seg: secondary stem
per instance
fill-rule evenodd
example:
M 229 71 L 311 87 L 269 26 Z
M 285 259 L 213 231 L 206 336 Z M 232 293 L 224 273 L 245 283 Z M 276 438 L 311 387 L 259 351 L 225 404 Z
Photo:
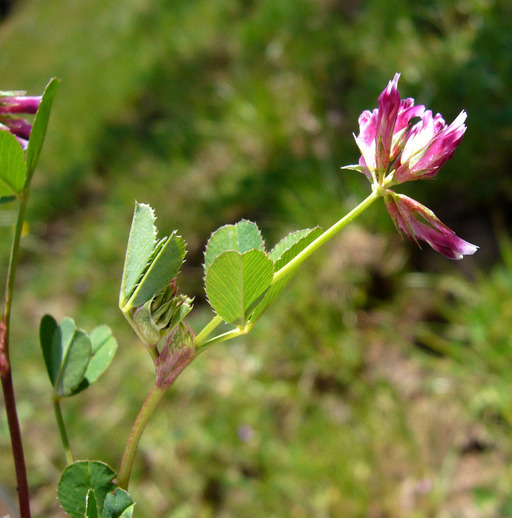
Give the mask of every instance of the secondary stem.
M 63 418 L 60 405 L 60 398 L 54 394 L 53 399 L 53 404 L 57 422 L 62 442 L 65 452 L 67 464 L 73 463 L 73 458 L 70 447 Z
M 133 463 L 139 442 L 145 428 L 150 418 L 153 414 L 159 401 L 160 401 L 166 390 L 155 385 L 149 394 L 140 411 L 134 423 L 124 451 L 119 472 L 118 486 L 127 491 Z
M 219 315 L 215 315 L 212 319 L 199 333 L 196 337 L 196 348 L 206 341 L 207 337 L 224 321 Z
M 20 426 L 16 408 L 9 351 L 10 320 L 16 270 L 23 226 L 28 198 L 28 187 L 20 194 L 20 204 L 10 254 L 5 292 L 3 312 L 1 322 L 0 345 L 0 373 L 11 440 L 17 483 L 19 505 L 21 518 L 31 518 L 28 484 L 26 467 L 23 449 Z
M 203 342 L 199 348 L 196 343 L 196 354 L 199 354 L 203 352 L 212 345 L 226 341 L 248 333 L 253 326 L 247 326 L 242 329 L 237 328 L 222 334 L 220 334 L 210 339 Z

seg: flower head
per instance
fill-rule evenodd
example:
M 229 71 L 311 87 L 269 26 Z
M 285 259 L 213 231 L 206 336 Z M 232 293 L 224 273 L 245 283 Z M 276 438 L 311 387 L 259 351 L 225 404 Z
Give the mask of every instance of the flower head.
M 418 202 L 404 195 L 398 194 L 388 190 L 385 196 L 385 203 L 388 211 L 398 230 L 409 238 L 414 240 L 419 245 L 418 240 L 422 240 L 426 242 L 435 250 L 450 259 L 461 259 L 465 255 L 471 255 L 475 253 L 478 247 L 460 238 L 450 229 L 439 220 L 431 210 Z
M 396 74 L 379 97 L 379 107 L 371 112 L 367 110 L 362 113 L 359 119 L 360 133 L 355 139 L 362 154 L 358 166 L 348 166 L 362 172 L 372 181 L 382 186 L 388 186 L 418 179 L 434 177 L 442 165 L 450 158 L 463 136 L 466 129 L 464 123 L 467 115 L 463 110 L 449 127 L 439 113 L 435 116 L 422 105 L 415 106 L 413 98 L 401 99 L 397 87 L 400 74 Z
M 33 125 L 19 114 L 27 114 L 31 115 L 37 113 L 42 97 L 40 96 L 26 96 L 24 92 L 0 92 L 0 130 L 8 131 L 14 135 L 20 143 L 24 150 L 28 145 L 28 140 Z
M 389 187 L 409 181 L 435 177 L 439 169 L 452 156 L 455 149 L 461 141 L 466 129 L 465 122 L 467 116 L 464 110 L 448 127 L 440 114 L 433 116 L 433 112 L 420 105 L 415 106 L 413 98 L 401 99 L 397 87 L 400 74 L 396 74 L 378 98 L 378 108 L 371 111 L 365 110 L 359 118 L 359 134 L 355 139 L 361 153 L 359 164 L 343 168 L 353 169 L 363 173 L 371 181 L 374 192 L 384 197 L 387 209 L 399 231 L 415 241 L 421 240 L 425 241 L 438 252 L 451 259 L 460 259 L 465 255 L 474 254 L 478 247 L 467 242 L 458 237 L 435 216 L 433 212 L 413 199 L 393 192 Z

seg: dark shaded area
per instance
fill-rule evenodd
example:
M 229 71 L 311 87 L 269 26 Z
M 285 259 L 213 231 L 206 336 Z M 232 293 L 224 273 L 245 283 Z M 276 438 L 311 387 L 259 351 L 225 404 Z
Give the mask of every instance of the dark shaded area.
M 15 0 L 0 0 L 0 20 L 6 18 L 10 13 L 15 4 Z

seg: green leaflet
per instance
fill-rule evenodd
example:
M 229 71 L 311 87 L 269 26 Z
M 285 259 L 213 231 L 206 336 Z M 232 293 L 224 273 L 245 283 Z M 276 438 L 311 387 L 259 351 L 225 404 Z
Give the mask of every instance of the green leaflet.
M 274 273 L 276 273 L 293 259 L 322 233 L 321 228 L 317 228 L 300 230 L 287 235 L 277 244 L 269 254 L 269 256 L 274 262 Z M 280 294 L 293 277 L 297 270 L 293 270 L 278 282 L 273 284 L 267 292 L 264 297 L 255 308 L 251 316 L 251 322 L 255 322 Z
M 112 492 L 108 493 L 105 499 L 102 518 L 131 518 L 133 513 L 134 504 L 132 499 L 128 493 L 122 489 L 118 488 Z
M 95 329 L 89 337 L 84 331 L 77 329 L 72 319 L 66 317 L 59 326 L 54 318 L 46 314 L 41 320 L 40 329 L 40 342 L 47 371 L 55 393 L 60 397 L 68 397 L 74 395 L 88 387 L 105 371 L 110 364 L 117 349 L 117 343 L 110 329 L 106 326 L 101 326 Z
M 0 133 L 0 196 L 5 197 L 9 200 L 11 195 L 18 195 L 24 187 L 26 175 L 26 168 L 23 150 L 14 135 L 7 131 L 2 130 Z
M 210 304 L 216 313 L 227 322 L 240 327 L 244 326 L 248 321 L 255 322 L 283 290 L 295 272 L 291 271 L 283 279 L 273 284 L 273 275 L 291 261 L 322 233 L 320 228 L 299 230 L 288 235 L 279 242 L 270 253 L 266 253 L 260 231 L 255 223 L 243 220 L 236 224 L 222 227 L 212 234 L 208 242 L 205 254 L 205 289 Z
M 205 263 L 204 268 L 206 273 L 213 262 L 219 255 L 228 250 L 236 251 L 243 253 L 253 249 L 265 251 L 265 245 L 260 231 L 255 223 L 246 220 L 242 220 L 234 225 L 226 225 L 220 228 L 212 234 L 207 244 L 205 255 Z
M 239 326 L 244 326 L 248 319 L 253 305 L 265 292 L 269 287 L 272 281 L 274 270 L 272 262 L 263 251 L 254 249 L 243 253 L 236 251 L 225 251 L 216 258 L 208 269 L 205 280 L 205 287 L 209 302 L 218 315 L 227 322 Z
M 60 83 L 60 79 L 52 78 L 45 88 L 40 105 L 33 123 L 32 129 L 30 135 L 27 151 L 27 161 L 26 168 L 28 181 L 30 181 L 38 160 L 45 137 L 49 120 L 51 110 L 55 94 Z
M 133 293 L 153 255 L 156 244 L 156 236 L 155 217 L 153 209 L 149 205 L 136 203 L 127 247 L 123 272 L 120 299 L 120 305 L 122 310 L 126 303 Z
M 89 337 L 83 331 L 76 329 L 73 320 L 69 318 L 64 319 L 59 327 L 51 315 L 45 315 L 41 321 L 40 330 L 40 341 L 47 370 L 53 387 L 56 394 L 62 397 L 70 396 L 77 390 L 83 379 L 92 354 L 92 349 Z
M 133 307 L 137 307 L 151 300 L 153 296 L 167 286 L 177 275 L 183 263 L 186 253 L 185 244 L 182 238 L 174 232 L 170 236 L 157 245 L 156 254 L 149 265 L 133 294 L 130 299 L 129 304 Z
M 139 307 L 150 300 L 176 277 L 183 263 L 186 252 L 185 241 L 174 232 L 169 236 L 157 242 L 157 230 L 155 224 L 155 217 L 153 209 L 149 205 L 136 203 L 124 264 L 120 295 L 120 308 L 125 313 L 134 307 Z
M 103 514 L 104 508 L 104 503 L 108 494 L 116 488 L 114 481 L 116 474 L 112 468 L 103 462 L 97 461 L 77 461 L 67 467 L 62 474 L 59 483 L 57 492 L 59 501 L 64 511 L 74 518 L 92 517 L 97 516 L 102 518 L 107 516 L 112 517 L 117 515 L 111 513 L 108 515 Z

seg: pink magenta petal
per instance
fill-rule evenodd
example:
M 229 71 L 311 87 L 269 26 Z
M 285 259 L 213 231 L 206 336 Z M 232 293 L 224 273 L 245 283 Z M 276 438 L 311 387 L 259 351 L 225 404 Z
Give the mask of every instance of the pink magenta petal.
M 404 195 L 397 194 L 388 190 L 385 199 L 386 206 L 390 215 L 398 230 L 414 241 L 422 240 L 426 242 L 435 250 L 450 259 L 461 259 L 465 255 L 471 255 L 475 253 L 478 247 L 460 238 L 450 229 L 439 220 L 432 211 L 418 202 Z

